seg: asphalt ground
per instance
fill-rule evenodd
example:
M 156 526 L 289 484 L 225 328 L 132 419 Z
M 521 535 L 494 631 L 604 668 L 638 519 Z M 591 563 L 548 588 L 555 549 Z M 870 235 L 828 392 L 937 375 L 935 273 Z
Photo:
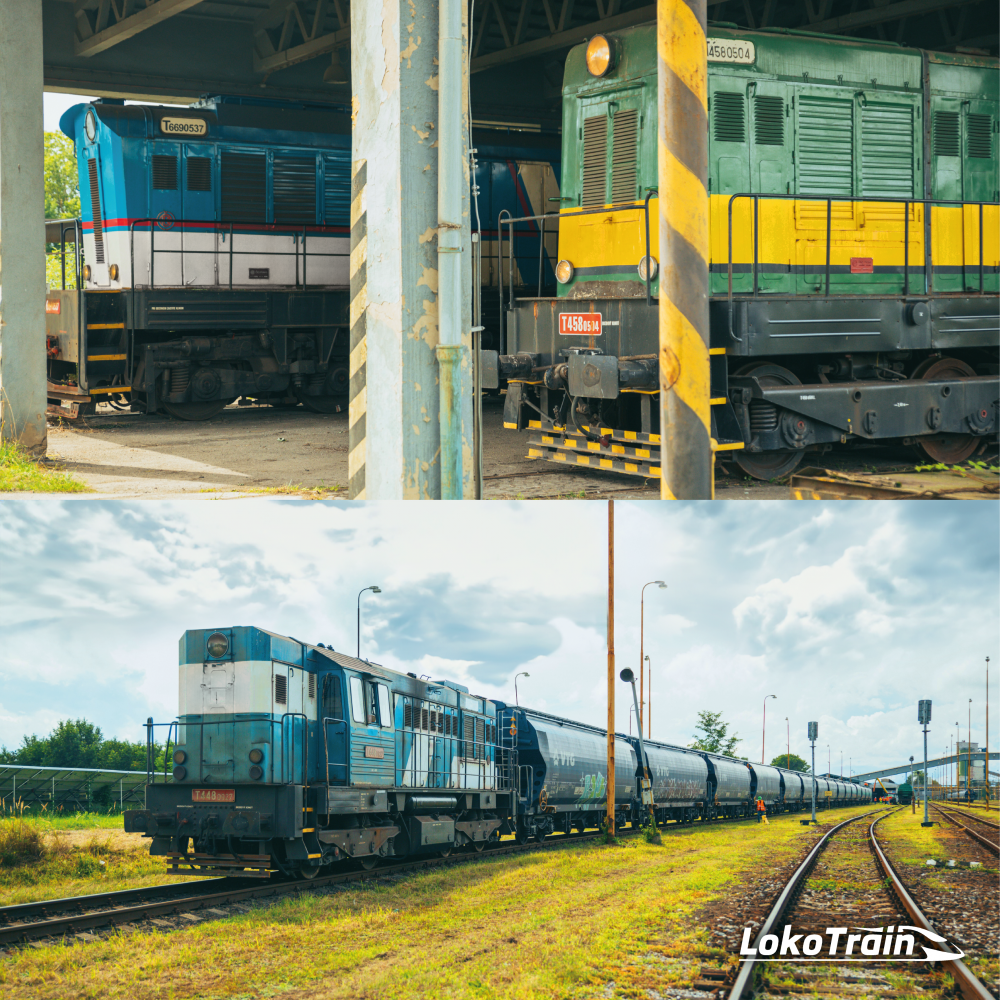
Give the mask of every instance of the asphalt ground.
M 48 456 L 98 493 L 118 497 L 159 497 L 204 493 L 232 497 L 291 487 L 337 489 L 345 497 L 348 478 L 348 414 L 320 415 L 302 409 L 278 410 L 268 406 L 230 406 L 212 420 L 200 422 L 179 421 L 166 416 L 122 413 L 102 404 L 97 414 L 75 421 L 57 421 L 49 426 Z M 582 469 L 560 467 L 526 458 L 528 432 L 513 432 L 502 429 L 502 398 L 488 396 L 484 401 L 484 495 L 486 499 L 542 499 L 581 498 L 658 499 L 659 481 Z M 716 478 L 716 499 L 740 500 L 789 499 L 788 486 L 751 480 L 733 462 L 719 461 Z M 914 466 L 913 452 L 885 448 L 824 456 L 813 464 L 855 472 L 889 472 Z

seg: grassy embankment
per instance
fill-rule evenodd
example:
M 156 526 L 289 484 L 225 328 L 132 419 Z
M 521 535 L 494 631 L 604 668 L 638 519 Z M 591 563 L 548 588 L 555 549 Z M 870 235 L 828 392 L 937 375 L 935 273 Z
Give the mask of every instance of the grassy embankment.
M 167 882 L 162 859 L 151 859 L 148 854 L 148 842 L 122 832 L 122 816 L 84 813 L 48 817 L 25 814 L 0 818 L 0 906 L 71 895 L 81 895 Z
M 702 963 L 717 967 L 726 957 L 706 944 L 708 931 L 694 916 L 705 905 L 724 896 L 735 877 L 775 867 L 804 854 L 815 835 L 793 815 L 774 819 L 768 827 L 747 823 L 676 829 L 664 834 L 662 847 L 631 837 L 618 846 L 580 845 L 439 869 L 392 882 L 350 886 L 330 895 L 306 894 L 221 921 L 162 934 L 127 930 L 90 945 L 59 945 L 15 952 L 0 964 L 0 984 L 17 994 L 64 1000 L 78 997 L 138 1000 L 169 997 L 309 998 L 360 997 L 598 997 L 613 980 L 616 996 L 645 997 L 648 991 L 684 987 L 697 978 Z M 863 808 L 824 813 L 822 822 L 834 822 Z
M 91 492 L 86 484 L 63 471 L 57 466 L 34 460 L 13 442 L 0 440 L 0 492 L 51 492 L 68 493 Z

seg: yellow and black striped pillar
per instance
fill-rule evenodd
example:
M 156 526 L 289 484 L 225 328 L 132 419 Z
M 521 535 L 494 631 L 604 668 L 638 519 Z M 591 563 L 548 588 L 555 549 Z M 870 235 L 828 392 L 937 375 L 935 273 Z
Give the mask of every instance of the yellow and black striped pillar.
M 706 0 L 658 0 L 658 191 L 661 271 L 659 313 L 662 499 L 710 499 L 714 494 L 710 404 L 708 279 L 709 238 L 707 176 L 708 161 Z
M 350 499 L 365 499 L 366 479 L 366 324 L 367 290 L 366 260 L 367 252 L 367 226 L 365 196 L 367 160 L 356 160 L 352 164 L 350 223 L 350 321 L 349 443 L 348 470 Z

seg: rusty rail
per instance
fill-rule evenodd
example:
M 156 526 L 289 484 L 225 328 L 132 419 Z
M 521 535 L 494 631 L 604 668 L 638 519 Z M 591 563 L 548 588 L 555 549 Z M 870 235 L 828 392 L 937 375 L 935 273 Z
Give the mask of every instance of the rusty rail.
M 873 821 L 869 829 L 869 837 L 872 849 L 880 866 L 886 875 L 890 885 L 904 909 L 916 925 L 932 932 L 936 932 L 900 879 L 882 849 L 875 835 L 875 827 L 885 817 L 884 815 Z M 993 1000 L 992 995 L 964 963 L 957 957 L 951 961 L 949 970 L 965 1000 Z
M 960 828 L 971 838 L 994 853 L 1000 855 L 1000 844 L 992 840 L 962 823 L 956 818 L 957 814 L 936 805 L 933 807 L 942 815 L 952 823 Z M 992 822 L 986 824 L 992 826 Z

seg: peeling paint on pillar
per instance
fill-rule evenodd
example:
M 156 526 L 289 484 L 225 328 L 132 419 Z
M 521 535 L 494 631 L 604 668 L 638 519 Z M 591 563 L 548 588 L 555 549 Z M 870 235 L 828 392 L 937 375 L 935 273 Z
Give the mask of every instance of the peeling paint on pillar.
M 29 452 L 44 456 L 47 442 L 46 410 L 45 302 L 43 150 L 42 86 L 43 82 L 42 5 L 35 0 L 9 0 L 3 4 L 0 34 L 0 280 L 3 286 L 0 301 L 0 429 L 5 439 L 18 441 Z
M 428 152 L 436 147 L 437 102 L 438 3 L 385 0 L 381 3 L 351 5 L 352 61 L 353 160 L 367 160 L 366 465 L 366 499 L 436 498 L 440 496 L 438 366 L 435 351 L 438 339 L 437 202 L 437 156 Z M 469 293 L 463 307 L 463 331 L 471 329 L 471 247 L 468 223 L 468 184 L 463 193 L 463 282 Z M 464 452 L 471 456 L 472 431 L 471 368 L 465 364 L 461 373 L 465 406 L 462 417 Z M 463 99 L 463 133 L 468 134 L 468 101 Z M 471 479 L 466 475 L 465 496 L 472 496 Z M 472 469 L 471 457 L 463 468 Z

